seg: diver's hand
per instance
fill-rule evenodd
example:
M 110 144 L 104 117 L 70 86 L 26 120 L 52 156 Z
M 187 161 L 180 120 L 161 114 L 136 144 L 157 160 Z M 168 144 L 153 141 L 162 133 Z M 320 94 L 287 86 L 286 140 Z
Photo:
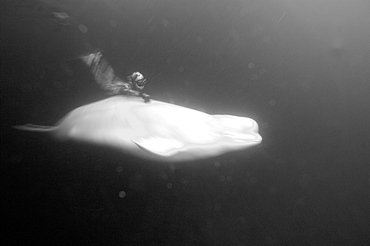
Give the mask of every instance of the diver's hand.
M 140 96 L 144 99 L 145 103 L 151 102 L 150 101 L 150 96 L 148 94 L 144 93 L 140 93 Z

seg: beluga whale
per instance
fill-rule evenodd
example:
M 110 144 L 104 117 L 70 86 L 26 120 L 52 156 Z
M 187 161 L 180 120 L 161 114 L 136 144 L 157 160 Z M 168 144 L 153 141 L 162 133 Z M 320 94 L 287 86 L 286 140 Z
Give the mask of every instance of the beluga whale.
M 111 97 L 106 99 L 82 106 L 70 112 L 54 126 L 45 126 L 29 124 L 14 127 L 20 130 L 43 132 L 50 132 L 60 140 L 73 140 L 113 147 L 125 152 L 141 158 L 150 160 L 174 162 L 189 161 L 213 157 L 229 152 L 245 149 L 259 144 L 262 140 L 258 132 L 258 125 L 253 119 L 229 115 L 211 115 L 192 109 L 151 99 L 149 95 L 142 91 L 147 81 L 140 72 L 135 72 L 124 79 L 118 77 L 101 52 L 95 52 L 80 57 L 82 61 L 90 70 L 95 80 Z
M 168 162 L 176 162 L 191 161 L 218 156 L 229 152 L 243 150 L 259 144 L 263 139 L 258 132 L 258 124 L 251 118 L 229 115 L 212 115 L 192 109 L 152 99 L 149 103 L 143 103 L 143 98 L 123 95 L 117 95 L 76 108 L 68 114 L 53 126 L 45 126 L 29 124 L 14 127 L 20 130 L 43 132 L 48 132 L 54 135 L 57 139 L 78 141 L 112 147 L 143 159 Z

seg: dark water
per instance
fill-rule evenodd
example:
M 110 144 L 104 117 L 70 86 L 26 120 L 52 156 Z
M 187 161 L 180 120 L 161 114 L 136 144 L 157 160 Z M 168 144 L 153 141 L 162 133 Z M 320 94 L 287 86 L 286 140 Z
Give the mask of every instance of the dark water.
M 369 4 L 365 1 L 330 1 L 324 2 L 232 0 L 140 1 L 103 0 L 99 1 L 1 1 L 1 190 L 3 231 L 10 246 L 32 242 L 53 245 L 336 245 L 368 245 L 370 238 L 370 30 Z M 60 143 L 48 136 L 13 130 L 12 125 L 28 123 L 51 125 L 75 107 L 107 97 L 94 82 L 88 70 L 74 58 L 95 49 L 101 50 L 118 73 L 124 76 L 138 69 L 148 80 L 146 92 L 156 99 L 213 113 L 241 115 L 253 118 L 259 123 L 263 142 L 254 148 L 208 160 L 173 165 L 143 161 L 110 149 L 71 142 Z

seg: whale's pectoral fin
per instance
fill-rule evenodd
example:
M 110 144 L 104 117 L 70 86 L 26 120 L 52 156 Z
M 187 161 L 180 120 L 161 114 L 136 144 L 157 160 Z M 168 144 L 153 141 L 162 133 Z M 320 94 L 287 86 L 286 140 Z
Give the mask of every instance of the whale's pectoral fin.
M 181 142 L 173 139 L 164 138 L 160 137 L 150 137 L 146 138 L 141 138 L 136 140 L 132 140 L 137 146 L 144 150 L 160 156 L 171 156 L 176 154 L 181 151 L 181 150 L 184 146 L 185 145 Z

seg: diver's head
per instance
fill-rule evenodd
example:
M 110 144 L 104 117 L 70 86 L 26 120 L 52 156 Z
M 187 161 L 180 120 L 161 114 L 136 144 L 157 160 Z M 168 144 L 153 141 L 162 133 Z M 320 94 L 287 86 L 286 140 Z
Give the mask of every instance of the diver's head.
M 143 89 L 146 83 L 146 80 L 143 75 L 139 72 L 134 72 L 131 76 L 131 80 L 136 89 L 141 90 Z

